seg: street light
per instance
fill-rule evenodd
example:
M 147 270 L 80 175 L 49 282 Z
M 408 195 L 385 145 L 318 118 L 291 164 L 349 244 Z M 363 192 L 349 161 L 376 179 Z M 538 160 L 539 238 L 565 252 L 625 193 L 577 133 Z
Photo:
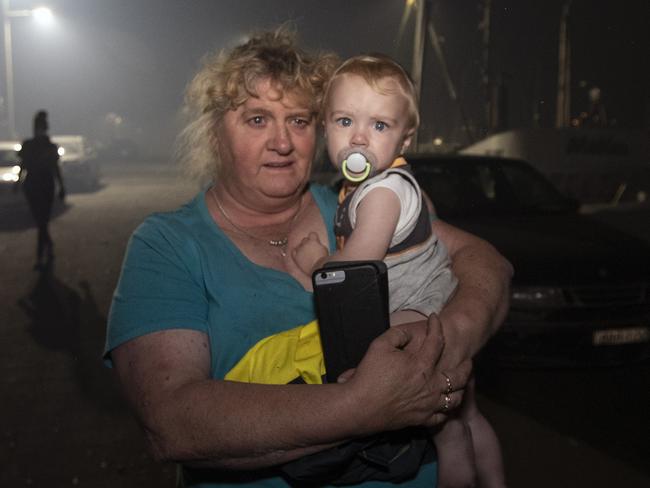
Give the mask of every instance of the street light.
M 53 15 L 51 10 L 45 7 L 41 7 L 33 9 L 15 10 L 10 10 L 9 5 L 9 0 L 2 0 L 2 9 L 4 40 L 5 75 L 6 83 L 6 116 L 9 135 L 12 139 L 16 138 L 13 79 L 12 43 L 11 36 L 11 28 L 10 19 L 18 17 L 32 17 L 40 23 L 46 24 L 51 23 L 53 19 Z
M 45 7 L 39 7 L 32 10 L 32 14 L 36 21 L 42 24 L 51 24 L 53 20 L 53 13 L 49 8 Z

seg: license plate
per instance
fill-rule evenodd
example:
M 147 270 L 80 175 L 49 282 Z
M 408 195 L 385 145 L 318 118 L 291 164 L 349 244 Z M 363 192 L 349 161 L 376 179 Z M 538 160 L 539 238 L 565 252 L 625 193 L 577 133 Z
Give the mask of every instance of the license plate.
M 646 327 L 628 327 L 630 328 L 608 329 L 593 332 L 593 341 L 594 346 L 609 345 L 617 345 L 637 343 L 641 343 L 650 341 L 650 328 Z

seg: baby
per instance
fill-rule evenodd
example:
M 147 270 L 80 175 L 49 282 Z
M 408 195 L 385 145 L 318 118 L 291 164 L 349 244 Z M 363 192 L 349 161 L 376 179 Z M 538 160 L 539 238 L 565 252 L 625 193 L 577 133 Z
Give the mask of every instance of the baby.
M 337 251 L 331 256 L 313 232 L 294 249 L 292 256 L 299 268 L 308 276 L 327 261 L 384 260 L 388 269 L 391 321 L 392 325 L 424 319 L 439 312 L 454 292 L 457 282 L 452 272 L 447 251 L 432 230 L 428 205 L 402 154 L 408 147 L 419 123 L 416 91 L 409 77 L 398 63 L 385 55 L 363 55 L 348 59 L 336 71 L 330 81 L 325 95 L 322 115 L 329 158 L 341 171 L 345 179 L 340 193 L 335 225 Z M 468 388 L 460 415 L 451 417 L 434 437 L 438 453 L 440 487 L 474 486 L 477 480 L 482 487 L 504 486 L 500 450 L 496 435 L 475 406 L 472 383 Z

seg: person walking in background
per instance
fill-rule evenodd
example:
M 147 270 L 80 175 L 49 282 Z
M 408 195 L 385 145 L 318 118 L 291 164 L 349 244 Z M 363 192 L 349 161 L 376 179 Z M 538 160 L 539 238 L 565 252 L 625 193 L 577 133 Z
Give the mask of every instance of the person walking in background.
M 54 257 L 53 244 L 48 227 L 53 205 L 55 186 L 55 179 L 58 183 L 58 196 L 63 201 L 65 197 L 65 189 L 59 165 L 58 147 L 50 141 L 48 134 L 48 116 L 46 111 L 41 110 L 35 114 L 33 130 L 34 136 L 22 142 L 22 147 L 19 153 L 20 161 L 20 178 L 26 172 L 22 185 L 30 210 L 37 225 L 38 232 L 37 241 L 37 257 L 34 269 L 42 270 L 51 264 Z

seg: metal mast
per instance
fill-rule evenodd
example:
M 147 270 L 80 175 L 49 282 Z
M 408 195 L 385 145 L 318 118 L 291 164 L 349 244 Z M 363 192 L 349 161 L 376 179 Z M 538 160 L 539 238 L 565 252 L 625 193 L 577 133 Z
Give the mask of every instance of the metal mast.
M 421 98 L 422 80 L 422 75 L 424 60 L 425 41 L 427 17 L 427 0 L 413 0 L 416 10 L 416 21 L 414 35 L 413 55 L 411 76 L 415 86 L 418 102 Z M 418 134 L 417 130 L 412 139 L 412 147 L 417 153 L 418 145 Z
M 558 76 L 556 118 L 556 128 L 569 127 L 570 111 L 570 100 L 571 96 L 570 89 L 571 66 L 570 53 L 570 40 L 568 24 L 569 20 L 569 13 L 572 0 L 566 0 L 563 5 L 560 21 L 559 38 L 558 63 Z

